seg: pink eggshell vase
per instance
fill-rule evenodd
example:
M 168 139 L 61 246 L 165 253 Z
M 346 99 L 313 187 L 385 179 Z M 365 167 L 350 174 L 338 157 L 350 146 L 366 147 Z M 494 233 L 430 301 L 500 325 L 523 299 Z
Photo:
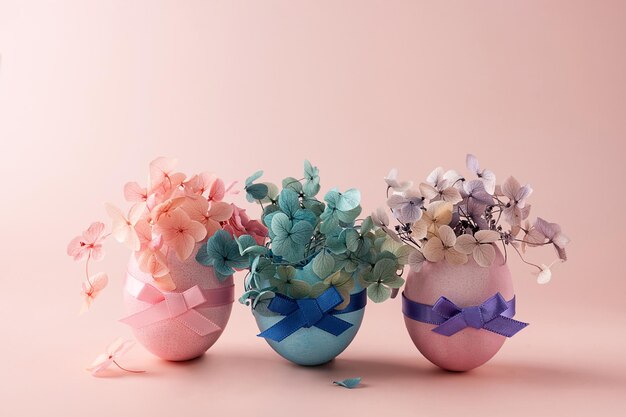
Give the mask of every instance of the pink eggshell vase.
M 500 251 L 496 249 L 496 258 L 491 267 L 480 267 L 471 257 L 465 265 L 452 265 L 445 261 L 434 263 L 425 262 L 419 272 L 410 271 L 406 281 L 404 294 L 409 300 L 424 304 L 433 305 L 443 295 L 460 307 L 477 306 L 498 292 L 507 300 L 513 298 L 514 292 L 511 274 Z M 450 336 L 441 335 L 431 330 L 438 326 L 413 320 L 405 316 L 406 327 L 416 347 L 432 363 L 444 369 L 452 371 L 467 371 L 482 365 L 492 358 L 501 349 L 506 337 L 483 329 L 466 328 Z
M 204 306 L 200 305 L 193 309 L 222 329 L 203 336 L 199 334 L 175 318 L 167 318 L 145 326 L 133 329 L 134 337 L 150 352 L 163 359 L 173 361 L 183 361 L 193 359 L 202 355 L 218 340 L 229 320 L 232 308 L 232 300 L 226 304 L 217 306 Z M 192 255 L 182 263 L 172 252 L 168 257 L 168 264 L 173 282 L 176 286 L 175 292 L 182 293 L 197 285 L 200 289 L 214 289 L 232 287 L 233 283 L 232 275 L 220 283 L 215 275 L 212 267 L 202 265 L 196 261 L 195 256 L 201 245 L 197 244 Z M 144 311 L 153 305 L 139 300 L 125 289 L 124 294 L 124 302 L 128 316 Z M 134 256 L 131 256 L 128 266 L 129 279 L 135 279 L 144 283 L 154 283 L 152 277 L 140 270 Z

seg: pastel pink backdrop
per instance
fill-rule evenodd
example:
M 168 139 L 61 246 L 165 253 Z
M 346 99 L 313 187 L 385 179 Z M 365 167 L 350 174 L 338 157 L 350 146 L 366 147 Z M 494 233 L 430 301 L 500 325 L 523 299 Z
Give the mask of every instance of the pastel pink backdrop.
M 263 415 L 278 409 L 273 415 L 395 415 L 476 415 L 607 415 L 625 407 L 625 307 L 623 193 L 626 116 L 626 3 L 617 1 L 311 2 L 92 1 L 30 2 L 1 0 L 0 5 L 0 173 L 3 180 L 0 293 L 1 341 L 0 416 L 220 415 Z M 108 271 L 113 281 L 88 315 L 77 317 L 82 267 L 64 254 L 66 242 L 95 219 L 106 219 L 103 202 L 122 203 L 121 189 L 127 179 L 144 180 L 148 162 L 157 155 L 178 156 L 185 171 L 214 170 L 226 179 L 241 179 L 261 166 L 270 180 L 301 172 L 301 159 L 308 158 L 321 169 L 323 187 L 361 187 L 366 212 L 384 203 L 383 177 L 392 166 L 418 181 L 436 165 L 462 168 L 465 152 L 473 152 L 502 178 L 511 173 L 534 186 L 533 212 L 561 222 L 572 239 L 569 263 L 557 266 L 552 284 L 540 287 L 516 257 L 510 261 L 518 299 L 518 317 L 532 324 L 506 344 L 489 364 L 468 374 L 441 373 L 418 354 L 404 328 L 399 299 L 368 307 L 364 325 L 350 348 L 331 365 L 314 369 L 299 368 L 282 360 L 258 337 L 250 311 L 237 304 L 224 335 L 203 359 L 179 365 L 160 361 L 138 346 L 123 362 L 148 373 L 96 380 L 83 369 L 116 336 L 130 337 L 130 330 L 115 320 L 122 315 L 121 283 L 128 253 L 115 243 L 107 245 L 107 260 L 93 267 Z M 364 388 L 351 391 L 332 386 L 331 380 L 362 375 Z

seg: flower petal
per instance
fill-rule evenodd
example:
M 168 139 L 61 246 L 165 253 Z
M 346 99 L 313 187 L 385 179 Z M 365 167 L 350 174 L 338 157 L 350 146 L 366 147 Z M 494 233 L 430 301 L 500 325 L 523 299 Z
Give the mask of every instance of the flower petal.
M 433 215 L 432 218 L 434 223 L 439 226 L 442 225 L 448 225 L 452 219 L 452 215 L 453 205 L 448 202 L 442 201 L 437 201 L 429 204 L 428 210 L 432 210 Z
M 456 240 L 455 249 L 461 253 L 468 255 L 472 253 L 474 249 L 478 244 L 474 236 L 470 234 L 466 234 L 459 236 Z
M 101 245 L 96 245 L 92 248 L 91 253 L 91 258 L 95 261 L 99 261 L 103 259 L 105 253 Z
M 210 205 L 208 212 L 208 217 L 216 221 L 221 222 L 228 220 L 232 215 L 234 210 L 231 204 L 223 202 L 217 201 L 213 201 Z
M 543 219 L 538 216 L 534 224 L 535 229 L 542 234 L 550 241 L 557 233 L 561 231 L 561 229 L 559 225 L 555 223 L 550 223 Z
M 115 239 L 122 243 L 122 237 L 126 235 L 125 229 L 128 223 L 126 218 L 122 212 L 115 206 L 106 202 L 105 207 L 107 214 L 112 218 L 112 233 Z
M 444 174 L 444 169 L 441 167 L 437 167 L 427 176 L 426 181 L 429 184 L 434 187 L 438 187 L 439 183 L 442 181 Z
M 182 206 L 183 209 L 191 219 L 204 224 L 207 220 L 209 208 L 209 202 L 201 196 L 195 196 L 195 194 L 193 198 L 187 198 L 185 202 Z
M 100 373 L 106 369 L 113 363 L 113 359 L 104 353 L 97 356 L 90 366 L 85 369 L 93 374 L 92 375 L 96 376 Z
M 194 238 L 191 234 L 185 233 L 181 233 L 175 240 L 171 241 L 171 245 L 175 251 L 177 256 L 180 261 L 185 261 L 192 253 L 196 242 Z M 206 235 L 206 230 L 202 225 L 202 230 Z
M 407 200 L 404 195 L 398 194 L 394 194 L 389 197 L 387 201 L 387 205 L 392 209 L 398 209 L 402 208 L 406 203 L 407 205 Z
M 560 248 L 564 248 L 570 241 L 569 237 L 562 233 L 563 232 L 559 232 L 552 238 L 553 244 Z
M 412 232 L 411 237 L 415 240 L 420 240 L 426 237 L 428 232 L 428 227 L 429 225 L 427 221 L 423 218 L 418 221 L 413 224 L 412 224 L 411 228 Z
M 224 198 L 226 190 L 223 180 L 219 178 L 215 178 L 210 185 L 208 197 L 208 201 L 214 201 L 219 202 Z
M 475 174 L 479 173 L 479 163 L 476 157 L 472 154 L 467 154 L 466 157 L 466 165 L 468 170 Z
M 207 230 L 205 226 L 201 223 L 193 220 L 190 220 L 184 233 L 191 235 L 195 242 L 199 242 L 205 238 L 207 234 Z
M 98 292 L 102 290 L 107 286 L 108 282 L 108 278 L 107 274 L 103 272 L 99 272 L 89 278 L 89 282 L 90 282 L 93 290 Z
M 444 249 L 442 241 L 436 236 L 428 240 L 424 246 L 422 251 L 424 256 L 428 261 L 433 262 L 438 262 L 444 259 Z
M 298 221 L 293 227 L 290 232 L 291 234 L 291 238 L 296 244 L 304 246 L 309 242 L 313 234 L 313 228 L 309 222 L 305 221 Z
M 124 187 L 124 194 L 126 201 L 133 202 L 141 202 L 146 201 L 147 197 L 147 189 L 141 186 L 136 182 L 127 182 Z
M 86 243 L 96 243 L 101 237 L 104 231 L 105 227 L 104 223 L 100 222 L 93 222 L 89 227 L 83 234 Z
M 126 232 L 126 236 L 124 240 L 124 242 L 128 248 L 132 250 L 133 251 L 139 251 L 141 246 L 139 238 L 136 231 L 135 231 L 134 227 L 130 226 L 128 226 Z
M 502 185 L 501 188 L 502 193 L 511 200 L 514 201 L 517 194 L 521 187 L 519 182 L 512 176 L 509 176 Z
M 422 210 L 420 205 L 414 204 L 407 204 L 399 210 L 399 214 L 398 219 L 404 223 L 412 223 L 417 221 L 421 218 L 422 214 Z
M 524 208 L 525 204 L 525 200 L 532 194 L 533 190 L 530 186 L 531 185 L 527 184 L 525 185 L 519 189 L 515 196 L 515 201 L 519 202 L 517 204 L 519 208 Z
M 552 275 L 550 268 L 545 265 L 541 265 L 542 270 L 541 270 L 537 276 L 537 282 L 540 284 L 545 284 L 551 281 Z
M 500 240 L 500 233 L 494 230 L 481 230 L 477 232 L 476 232 L 474 236 L 475 236 L 476 240 L 481 243 L 492 243 L 497 241 Z
M 431 185 L 427 183 L 420 183 L 419 188 L 419 190 L 421 194 L 424 198 L 428 200 L 432 200 L 438 197 L 439 193 L 437 189 Z
M 442 242 L 445 247 L 449 248 L 454 246 L 456 242 L 456 236 L 452 228 L 447 225 L 442 225 L 444 226 L 439 227 L 437 233 Z
M 401 182 L 397 180 L 398 170 L 394 168 L 390 170 L 389 174 L 384 178 L 388 186 L 392 188 L 396 191 L 404 191 L 412 186 L 412 182 L 408 181 L 403 181 Z
M 495 191 L 496 183 L 496 177 L 494 173 L 492 171 L 485 169 L 481 174 L 481 178 L 486 192 L 491 195 L 493 195 Z
M 483 267 L 487 267 L 491 266 L 495 258 L 495 249 L 492 244 L 479 244 L 474 248 L 473 252 L 473 256 L 477 264 Z
M 80 243 L 84 241 L 84 239 L 82 236 L 76 236 L 68 245 L 67 250 L 67 254 L 72 257 L 75 261 L 79 261 L 83 259 L 88 253 L 88 249 Z
M 287 215 L 281 212 L 280 212 L 273 215 L 270 227 L 273 233 L 274 233 L 278 236 L 287 236 L 290 234 L 292 227 L 292 223 L 289 219 Z
M 373 212 L 371 216 L 372 220 L 376 226 L 381 227 L 390 225 L 389 224 L 389 218 L 387 214 L 386 210 L 381 207 L 378 207 L 375 212 Z
M 145 205 L 141 204 L 134 204 L 129 211 L 128 219 L 129 223 L 133 226 L 139 221 L 144 213 L 145 207 Z
M 457 251 L 453 248 L 449 248 L 444 251 L 444 256 L 447 262 L 453 265 L 461 265 L 466 263 L 468 259 L 467 255 L 464 254 Z
M 422 252 L 419 250 L 412 250 L 410 254 L 409 253 L 408 263 L 411 268 L 414 272 L 418 272 L 421 268 L 423 264 L 423 263 L 426 259 Z
M 448 202 L 452 204 L 456 204 L 462 201 L 462 197 L 460 193 L 457 188 L 453 187 L 449 187 L 444 189 L 441 196 L 443 201 L 444 201 Z
M 152 161 L 149 166 L 150 172 L 150 183 L 151 189 L 156 189 L 163 185 L 169 186 L 171 184 L 164 184 L 170 173 L 172 173 L 178 162 L 178 160 L 173 158 L 159 157 Z

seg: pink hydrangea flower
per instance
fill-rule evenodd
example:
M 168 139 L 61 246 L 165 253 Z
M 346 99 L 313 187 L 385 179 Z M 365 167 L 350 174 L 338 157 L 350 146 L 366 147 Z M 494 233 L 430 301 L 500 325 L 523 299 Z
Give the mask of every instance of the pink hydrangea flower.
M 106 352 L 99 355 L 87 369 L 90 372 L 95 376 L 99 376 L 103 375 L 104 371 L 112 365 L 115 365 L 122 370 L 133 373 L 141 373 L 146 371 L 136 371 L 127 369 L 121 366 L 117 361 L 134 346 L 134 342 L 119 338 L 107 347 Z
M 86 257 L 88 257 L 97 261 L 102 259 L 104 256 L 104 251 L 102 247 L 102 243 L 105 238 L 104 233 L 105 225 L 100 222 L 95 222 L 90 225 L 88 229 L 79 236 L 75 237 L 68 245 L 67 250 L 67 254 L 72 257 L 75 261 L 79 261 Z
M 205 227 L 200 223 L 191 219 L 187 213 L 181 209 L 176 209 L 167 216 L 162 216 L 159 220 L 155 227 L 156 231 L 163 236 L 164 243 L 174 250 L 179 260 L 184 261 L 192 254 L 195 244 L 206 237 L 207 231 Z
M 83 304 L 80 313 L 81 315 L 85 312 L 90 308 L 92 303 L 102 290 L 107 286 L 108 282 L 108 277 L 106 273 L 100 272 L 90 277 L 83 282 L 82 287 L 81 295 L 83 296 Z

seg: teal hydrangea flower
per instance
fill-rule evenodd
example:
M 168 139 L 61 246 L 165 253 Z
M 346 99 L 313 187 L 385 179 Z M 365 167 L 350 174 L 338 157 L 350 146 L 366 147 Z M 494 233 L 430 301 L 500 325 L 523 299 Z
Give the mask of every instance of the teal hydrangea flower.
M 354 222 L 361 212 L 360 201 L 361 196 L 359 191 L 355 189 L 350 189 L 343 193 L 339 192 L 337 188 L 333 188 L 323 197 L 326 202 L 326 207 L 321 216 L 323 223 L 320 229 L 322 233 L 327 233 L 344 225 L 348 225 Z
M 249 263 L 249 256 L 246 254 L 241 254 L 237 243 L 227 231 L 223 230 L 218 230 L 199 250 L 196 256 L 196 260 L 201 264 L 207 266 L 212 266 L 218 279 L 222 281 L 233 274 L 236 269 L 242 269 L 247 267 Z
M 297 221 L 292 221 L 284 212 L 276 212 L 272 217 L 270 230 L 272 234 L 272 252 L 276 255 L 280 256 L 289 262 L 300 262 L 304 257 L 306 246 L 310 241 L 313 234 L 313 226 L 307 221 L 303 220 Z

